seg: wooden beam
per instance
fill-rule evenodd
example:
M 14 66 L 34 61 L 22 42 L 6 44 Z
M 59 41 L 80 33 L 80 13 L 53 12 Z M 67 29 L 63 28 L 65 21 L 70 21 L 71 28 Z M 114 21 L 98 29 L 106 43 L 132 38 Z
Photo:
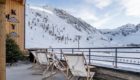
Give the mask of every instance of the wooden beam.
M 26 2 L 26 1 L 27 0 L 23 0 L 21 1 L 24 6 Z
M 26 0 L 14 0 L 17 1 L 24 5 Z M 2 4 L 6 3 L 6 0 L 0 0 L 0 4 Z
M 23 5 L 25 5 L 25 1 L 27 0 L 14 0 L 19 2 Z
M 4 16 L 5 10 L 5 4 L 0 4 L 0 80 L 6 80 L 6 68 L 5 64 L 6 66 L 5 60 L 6 62 L 5 57 L 5 49 L 6 51 L 5 46 L 5 36 L 6 38 L 5 33 L 5 14 Z
M 1 2 L 2 4 L 6 2 L 6 0 L 0 0 L 0 4 Z

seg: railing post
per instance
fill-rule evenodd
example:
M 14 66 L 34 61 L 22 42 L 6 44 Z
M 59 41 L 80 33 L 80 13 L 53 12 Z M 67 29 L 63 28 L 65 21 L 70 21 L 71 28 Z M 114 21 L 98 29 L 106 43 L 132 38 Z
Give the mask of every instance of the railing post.
M 44 49 L 46 50 L 47 53 L 48 51 L 48 49 Z
M 89 64 L 91 64 L 91 49 L 89 49 Z
M 117 68 L 117 54 L 118 52 L 116 47 L 115 52 L 115 63 L 114 67 Z
M 74 54 L 74 49 L 72 47 L 72 54 Z
M 52 47 L 52 53 L 54 51 Z
M 60 58 L 62 61 L 62 58 L 63 52 L 61 48 Z

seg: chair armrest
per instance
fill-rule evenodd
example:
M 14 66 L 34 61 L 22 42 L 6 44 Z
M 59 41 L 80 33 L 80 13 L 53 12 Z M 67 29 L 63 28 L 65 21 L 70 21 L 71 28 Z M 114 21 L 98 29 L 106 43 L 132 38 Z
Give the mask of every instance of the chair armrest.
M 86 64 L 86 68 L 88 73 L 88 77 L 92 76 L 91 75 L 91 69 L 97 68 L 95 66 L 87 65 Z M 93 72 L 93 71 L 92 70 L 92 72 Z
M 86 70 L 88 68 L 92 69 L 93 68 L 97 68 L 95 66 L 87 65 L 86 66 Z

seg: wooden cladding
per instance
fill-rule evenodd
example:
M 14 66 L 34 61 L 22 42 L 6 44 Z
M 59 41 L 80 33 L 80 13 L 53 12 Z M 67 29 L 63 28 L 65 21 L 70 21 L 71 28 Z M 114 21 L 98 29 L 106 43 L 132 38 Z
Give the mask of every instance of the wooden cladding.
M 25 0 L 13 0 L 13 1 L 16 1 L 23 5 L 25 4 Z M 7 0 L 0 0 L 0 4 L 5 4 Z M 10 0 L 9 1 L 10 1 Z M 11 1 L 12 1 L 12 0 Z
M 25 0 L 14 0 L 16 1 L 23 5 L 25 4 Z
M 0 0 L 0 4 L 5 4 L 6 2 L 6 0 Z
M 24 13 L 24 5 L 20 3 L 24 2 L 24 0 L 7 0 L 6 3 L 6 16 L 5 14 L 6 22 L 6 34 L 10 34 L 12 38 L 13 36 L 14 38 L 14 39 L 17 43 L 22 51 L 23 49 L 24 51 L 24 18 L 25 20 Z M 16 37 L 15 35 L 16 32 Z
M 4 12 L 5 14 L 5 5 L 4 4 L 0 4 L 0 80 L 6 80 L 6 75 L 5 71 L 6 72 L 5 67 L 6 63 L 5 65 L 5 49 L 6 51 L 5 46 L 5 17 Z
M 16 37 L 15 39 L 19 46 L 21 50 L 24 50 L 24 17 L 25 19 L 24 14 L 24 6 L 23 4 L 24 0 L 0 0 L 0 80 L 6 80 L 6 59 L 4 58 L 6 58 L 5 54 L 6 56 L 6 51 L 4 50 L 6 50 L 5 46 L 6 46 L 5 42 L 6 34 L 12 33 L 10 34 Z M 12 29 L 11 27 L 12 25 Z

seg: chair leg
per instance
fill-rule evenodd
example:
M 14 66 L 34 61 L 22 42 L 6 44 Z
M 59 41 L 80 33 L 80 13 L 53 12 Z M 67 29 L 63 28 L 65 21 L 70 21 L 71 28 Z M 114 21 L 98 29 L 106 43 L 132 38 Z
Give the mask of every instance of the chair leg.
M 93 76 L 94 76 L 93 74 L 90 78 L 90 80 L 93 80 Z
M 67 76 L 69 75 L 69 70 L 68 66 L 66 70 Z
M 66 73 L 60 70 L 64 75 L 66 79 L 67 80 L 68 80 L 68 78 L 67 74 L 64 74 Z
M 68 77 L 68 80 L 71 80 L 73 76 L 71 75 L 72 76 Z
M 77 79 L 78 80 L 80 79 L 80 77 L 76 77 Z
M 89 80 L 89 77 L 87 77 L 87 80 Z
M 46 73 L 49 69 L 51 66 L 52 65 L 48 65 L 46 69 L 44 70 L 43 74 L 47 74 Z
M 78 80 L 80 80 L 81 77 L 78 77 Z
M 94 77 L 91 77 L 90 80 L 94 80 L 92 78 Z
M 43 74 L 43 78 L 46 78 L 46 75 L 49 70 L 50 69 L 52 65 L 48 65 L 46 69 L 44 70 Z
M 54 67 L 54 66 L 53 64 L 51 71 L 51 76 L 52 74 L 53 75 Z M 51 78 L 51 80 L 53 80 L 53 76 Z

